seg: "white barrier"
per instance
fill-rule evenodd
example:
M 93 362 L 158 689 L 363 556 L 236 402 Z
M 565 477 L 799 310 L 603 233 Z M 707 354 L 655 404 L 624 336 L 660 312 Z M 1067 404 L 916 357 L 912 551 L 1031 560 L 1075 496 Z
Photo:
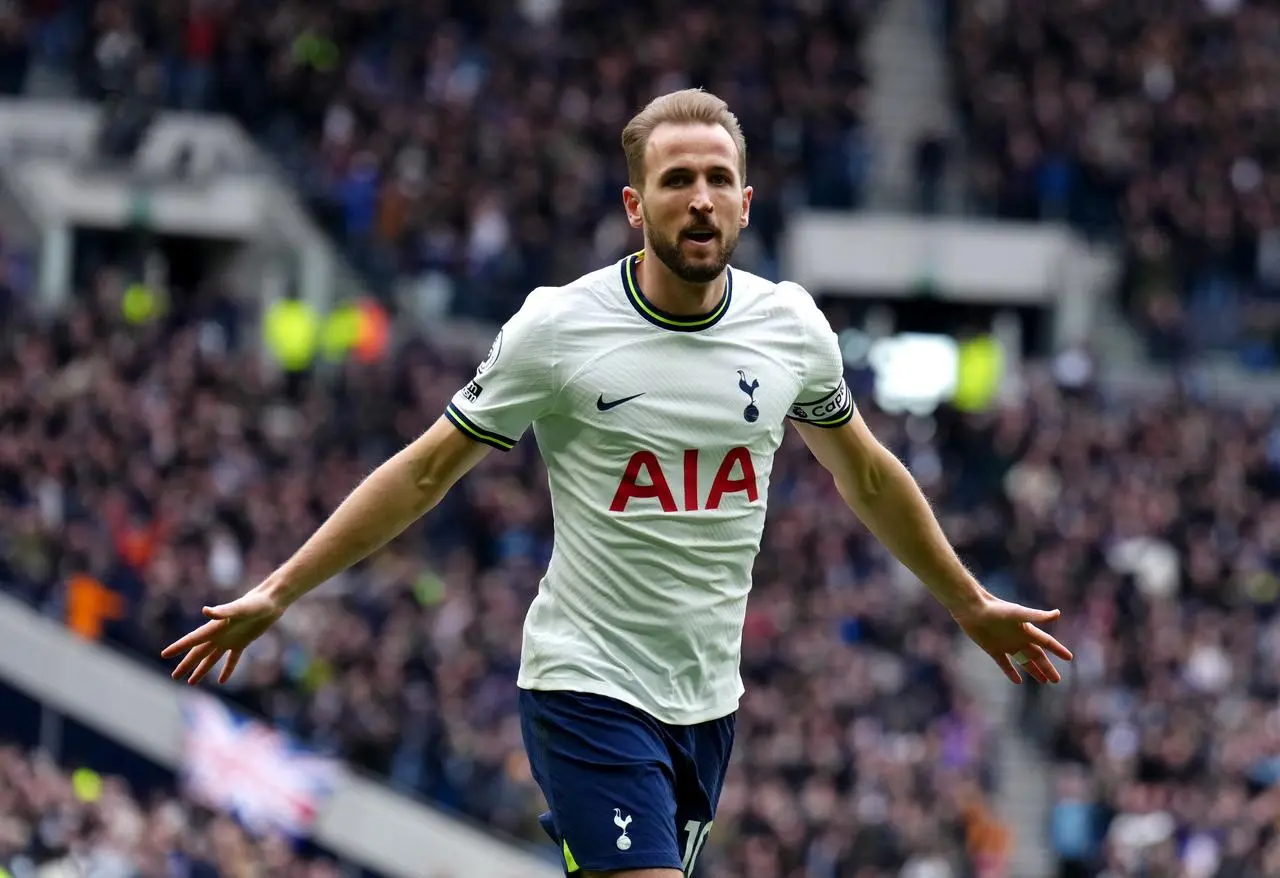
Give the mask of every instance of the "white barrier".
M 177 769 L 181 763 L 183 687 L 130 658 L 76 636 L 7 595 L 0 595 L 0 678 L 42 702 L 170 769 Z M 322 811 L 314 832 L 315 840 L 335 854 L 395 878 L 554 878 L 563 874 L 552 864 L 353 773 L 345 772 L 337 791 Z

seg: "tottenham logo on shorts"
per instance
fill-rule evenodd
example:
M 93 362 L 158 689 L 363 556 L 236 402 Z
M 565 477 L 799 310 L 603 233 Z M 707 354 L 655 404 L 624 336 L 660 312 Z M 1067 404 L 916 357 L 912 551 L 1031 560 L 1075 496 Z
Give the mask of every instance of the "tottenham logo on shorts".
M 737 374 L 740 376 L 739 387 L 743 393 L 747 394 L 749 398 L 749 402 L 744 410 L 743 415 L 744 419 L 749 423 L 753 423 L 758 420 L 760 413 L 758 408 L 754 402 L 754 393 L 759 387 L 759 379 L 748 382 L 747 376 L 743 370 L 738 370 Z
M 614 824 L 621 829 L 621 835 L 616 841 L 616 846 L 619 850 L 624 851 L 629 850 L 632 843 L 627 833 L 629 824 L 632 822 L 632 815 L 627 815 L 624 819 L 620 809 L 615 808 Z
M 477 377 L 487 371 L 496 361 L 499 357 L 502 345 L 502 331 L 500 330 L 492 343 L 485 359 L 477 368 Z

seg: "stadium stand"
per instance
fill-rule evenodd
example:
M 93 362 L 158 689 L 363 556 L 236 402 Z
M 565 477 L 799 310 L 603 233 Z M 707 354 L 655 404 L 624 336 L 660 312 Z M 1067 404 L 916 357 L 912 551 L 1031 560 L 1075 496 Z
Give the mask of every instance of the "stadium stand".
M 1277 349 L 1275 297 L 1280 290 L 1280 175 L 1276 94 L 1280 79 L 1275 43 L 1280 14 L 1272 5 L 1228 0 L 1154 0 L 1124 4 L 948 3 L 952 52 L 955 62 L 954 92 L 963 112 L 975 161 L 970 182 L 981 211 L 1019 219 L 1068 221 L 1092 234 L 1117 237 L 1127 253 L 1126 298 L 1131 316 L 1146 329 L 1152 354 L 1168 360 L 1220 349 L 1236 351 L 1245 361 L 1273 368 Z
M 731 100 L 753 145 L 753 231 L 738 253 L 743 267 L 776 272 L 784 217 L 793 206 L 858 207 L 869 170 L 862 111 L 867 81 L 852 51 L 880 2 L 740 2 L 726 25 L 707 4 L 546 2 L 231 2 L 173 5 L 45 0 L 0 6 L 0 94 L 21 94 L 35 70 L 73 71 L 81 95 L 115 102 L 119 150 L 158 105 L 231 113 L 281 160 L 317 215 L 380 294 L 430 272 L 448 277 L 458 316 L 501 319 L 531 286 L 575 275 L 634 246 L 615 206 L 624 171 L 615 140 L 628 111 L 652 93 L 698 81 Z M 1066 699 L 1027 698 L 1024 722 L 1058 771 L 1049 834 L 1061 876 L 1251 878 L 1280 874 L 1275 784 L 1279 427 L 1271 413 L 1183 393 L 1139 401 L 1033 381 L 1023 403 L 971 418 L 942 410 L 932 427 L 862 405 L 873 426 L 925 483 L 967 559 L 993 588 L 1068 612 L 1061 636 L 1079 655 Z M 138 324 L 120 316 L 130 269 L 106 264 L 87 274 L 68 313 L 49 325 L 34 310 L 34 259 L 0 234 L 0 588 L 90 638 L 155 663 L 158 649 L 197 620 L 200 606 L 238 592 L 278 563 L 368 469 L 431 422 L 473 363 L 418 341 L 376 364 L 346 364 L 335 381 L 278 378 L 253 357 L 255 314 L 230 289 L 173 289 L 167 314 Z M 978 213 L 1037 221 L 1065 220 L 1092 236 L 1124 243 L 1126 303 L 1156 358 L 1184 361 L 1220 347 L 1266 367 L 1276 351 L 1277 12 L 1266 4 L 1219 0 L 1025 4 L 941 2 L 973 163 L 970 186 Z M 790 442 L 778 456 L 770 521 L 747 626 L 739 752 L 699 874 L 708 878 L 951 878 L 1006 874 L 1011 829 L 995 815 L 991 722 L 959 687 L 951 657 L 953 632 L 856 526 L 802 447 Z M 252 654 L 227 696 L 241 707 L 407 792 L 515 838 L 537 839 L 539 800 L 521 751 L 513 701 L 520 619 L 549 550 L 548 501 L 542 469 L 529 447 L 492 458 L 419 527 L 373 562 L 328 587 Z M 170 791 L 153 800 L 112 779 L 90 796 L 44 756 L 7 748 L 0 756 L 0 872 L 55 877 L 89 864 L 106 874 L 285 875 L 353 874 L 353 864 L 297 855 Z
M 168 105 L 233 114 L 288 167 L 313 208 L 360 269 L 384 292 L 402 278 L 436 270 L 450 277 L 461 314 L 503 320 L 529 289 L 623 255 L 631 239 L 616 202 L 626 176 L 617 136 L 629 113 L 650 95 L 699 81 L 734 105 L 753 151 L 751 173 L 761 192 L 740 258 L 775 265 L 781 217 L 789 202 L 844 208 L 857 204 L 865 162 L 858 135 L 864 78 L 856 55 L 840 49 L 857 43 L 870 2 L 799 4 L 754 0 L 736 5 L 731 28 L 716 16 L 713 4 L 637 3 L 622 10 L 586 0 L 518 4 L 420 3 L 403 0 L 328 4 L 320 12 L 303 3 L 234 2 L 199 5 L 191 17 L 148 4 L 107 3 L 77 31 L 84 38 L 73 54 L 83 95 L 102 97 L 111 71 L 148 70 L 161 80 Z
M 1022 527 L 1012 538 L 1036 548 L 1025 557 L 1023 575 L 1030 592 L 1075 606 L 1072 640 L 1080 647 L 1076 681 L 1046 739 L 1061 768 L 1061 791 L 1054 818 L 1056 843 L 1073 874 L 1130 874 L 1139 864 L 1206 875 L 1270 875 L 1280 863 L 1275 827 L 1280 805 L 1274 785 L 1277 732 L 1276 601 L 1280 593 L 1274 564 L 1280 537 L 1280 464 L 1275 417 L 1270 410 L 1242 410 L 1185 398 L 1143 408 L 1123 418 L 1093 409 L 1068 411 L 1059 425 L 1066 443 L 1022 462 L 1016 472 Z
M 1036 549 L 1026 558 L 1023 579 L 1031 594 L 1077 606 L 1078 679 L 1066 704 L 1047 731 L 1049 749 L 1060 768 L 1052 834 L 1064 875 L 1131 874 L 1142 868 L 1206 875 L 1270 875 L 1280 868 L 1274 831 L 1274 710 L 1276 425 L 1264 400 L 1248 411 L 1195 397 L 1146 408 L 1124 418 L 1094 410 L 1079 410 L 1058 423 L 1059 441 L 1019 467 L 1027 532 L 1018 538 Z M 985 209 L 1002 216 L 1068 221 L 1093 235 L 1117 237 L 1127 254 L 1123 299 L 1155 358 L 1184 364 L 1217 350 L 1268 372 L 1276 364 L 1276 256 L 1280 179 L 1276 174 L 1279 13 L 1269 4 L 1199 1 L 1125 4 L 948 3 L 948 30 L 957 77 L 954 86 L 977 158 L 972 188 Z M 1086 470 L 1111 473 L 1104 492 L 1090 499 Z
M 66 770 L 44 754 L 4 745 L 0 753 L 0 874 L 17 878 L 77 878 L 83 876 L 185 875 L 194 878 L 271 875 L 283 878 L 338 878 L 341 874 L 329 860 L 301 858 L 277 838 L 254 839 L 232 820 L 177 796 L 161 795 L 140 799 L 123 778 L 100 775 L 89 769 Z

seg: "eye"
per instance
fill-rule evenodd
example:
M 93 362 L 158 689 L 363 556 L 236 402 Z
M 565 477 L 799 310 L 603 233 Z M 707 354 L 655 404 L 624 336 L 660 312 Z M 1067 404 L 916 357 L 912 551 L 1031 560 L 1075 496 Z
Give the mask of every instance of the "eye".
M 720 173 L 713 173 L 710 177 L 711 184 L 719 186 L 729 185 L 731 181 L 728 175 Z

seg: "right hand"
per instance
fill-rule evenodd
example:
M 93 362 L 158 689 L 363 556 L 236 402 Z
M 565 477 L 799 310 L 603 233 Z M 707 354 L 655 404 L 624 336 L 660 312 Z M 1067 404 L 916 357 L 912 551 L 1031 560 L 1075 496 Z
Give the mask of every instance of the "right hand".
M 214 607 L 203 607 L 203 614 L 210 620 L 167 647 L 160 654 L 167 659 L 186 652 L 185 656 L 172 673 L 172 679 L 179 680 L 186 676 L 190 685 L 198 684 L 226 655 L 227 660 L 217 680 L 221 684 L 230 679 L 246 647 L 261 635 L 282 616 L 285 607 L 260 586 L 232 602 Z

